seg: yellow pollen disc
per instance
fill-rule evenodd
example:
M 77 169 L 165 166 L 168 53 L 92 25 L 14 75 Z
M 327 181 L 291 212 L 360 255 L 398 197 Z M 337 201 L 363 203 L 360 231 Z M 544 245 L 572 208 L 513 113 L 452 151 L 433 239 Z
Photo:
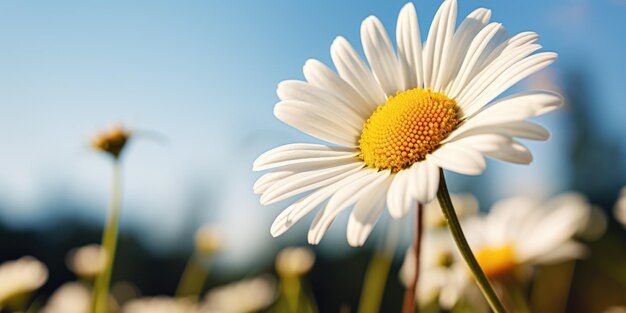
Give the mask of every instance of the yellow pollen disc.
M 487 277 L 495 279 L 504 277 L 512 273 L 515 268 L 516 263 L 515 258 L 515 252 L 511 246 L 506 245 L 501 247 L 490 247 L 480 250 L 476 255 L 477 260 Z
M 454 100 L 441 93 L 434 92 L 429 89 L 416 88 L 399 93 L 395 96 L 389 97 L 385 104 L 378 107 L 365 123 L 362 132 L 359 143 L 361 152 L 360 157 L 369 167 L 396 172 L 409 167 L 413 164 L 424 159 L 426 155 L 437 149 L 440 144 L 459 123 L 459 109 Z

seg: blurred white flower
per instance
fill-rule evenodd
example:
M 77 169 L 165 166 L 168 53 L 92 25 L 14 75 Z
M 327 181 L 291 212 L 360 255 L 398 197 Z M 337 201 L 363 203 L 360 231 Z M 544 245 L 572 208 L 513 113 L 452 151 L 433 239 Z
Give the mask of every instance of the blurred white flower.
M 242 313 L 255 312 L 266 308 L 272 304 L 276 297 L 276 281 L 269 276 L 260 276 L 260 277 L 242 280 L 222 287 L 215 288 L 209 292 L 206 296 L 203 308 L 203 312 L 208 313 Z
M 447 229 L 433 229 L 424 233 L 420 258 L 420 277 L 418 283 L 416 296 L 419 304 L 423 306 L 427 305 L 436 301 L 441 308 L 449 310 L 455 305 L 464 292 L 470 281 L 465 265 Z M 403 284 L 408 285 L 414 276 L 415 262 L 415 255 L 414 250 L 411 246 L 406 253 L 404 262 L 400 271 L 400 278 Z
M 479 207 L 477 199 L 471 194 L 466 193 L 464 194 L 451 194 L 451 199 L 458 217 L 462 219 L 475 215 L 478 211 Z M 424 213 L 424 221 L 427 228 L 446 227 L 446 220 L 438 201 L 431 201 L 426 207 Z
M 207 224 L 198 229 L 195 235 L 195 243 L 196 249 L 199 253 L 204 254 L 210 254 L 214 252 L 219 249 L 222 243 L 222 234 L 220 230 L 214 225 Z
M 94 244 L 74 249 L 69 252 L 66 261 L 68 268 L 77 275 L 83 277 L 94 277 L 104 270 L 107 261 L 106 252 L 100 245 Z
M 466 231 L 471 247 L 486 275 L 493 279 L 515 276 L 519 278 L 530 270 L 532 265 L 559 263 L 563 261 L 583 257 L 587 250 L 585 246 L 573 240 L 574 236 L 581 231 L 588 222 L 591 212 L 591 206 L 581 195 L 573 193 L 567 193 L 556 197 L 543 204 L 537 202 L 533 199 L 520 197 L 503 200 L 495 204 L 487 216 L 474 218 L 466 224 Z
M 621 191 L 618 199 L 615 205 L 613 210 L 615 218 L 619 222 L 625 227 L 626 227 L 626 187 L 624 187 Z
M 0 265 L 0 306 L 7 300 L 13 297 L 25 294 L 33 291 L 41 287 L 46 281 L 48 277 L 48 271 L 45 265 L 31 256 L 26 256 L 17 260 L 4 262 L 4 263 Z
M 55 291 L 48 301 L 47 305 L 42 309 L 41 313 L 89 313 L 91 309 L 91 291 L 81 283 L 73 282 L 65 284 Z
M 187 298 L 174 298 L 163 296 L 159 296 L 157 297 L 151 297 L 132 300 L 122 307 L 122 313 L 199 313 L 200 311 L 197 303 Z
M 303 247 L 288 247 L 279 252 L 276 258 L 276 269 L 279 274 L 283 276 L 300 276 L 310 271 L 315 261 L 315 254 L 311 249 Z

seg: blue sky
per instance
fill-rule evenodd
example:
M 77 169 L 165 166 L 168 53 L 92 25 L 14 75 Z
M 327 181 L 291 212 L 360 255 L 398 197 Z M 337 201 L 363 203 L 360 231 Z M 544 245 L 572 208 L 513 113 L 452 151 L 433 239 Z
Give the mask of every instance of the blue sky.
M 292 141 L 313 141 L 277 121 L 272 114 L 277 83 L 285 79 L 302 78 L 301 67 L 309 57 L 329 63 L 329 45 L 338 34 L 344 36 L 360 51 L 359 26 L 367 15 L 377 15 L 394 36 L 397 14 L 405 1 L 279 1 L 5 1 L 0 3 L 0 143 L 4 143 L 0 157 L 0 219 L 17 227 L 36 227 L 59 215 L 70 214 L 99 223 L 104 216 L 110 179 L 107 160 L 86 148 L 90 134 L 117 121 L 136 129 L 158 132 L 168 138 L 166 143 L 138 139 L 129 150 L 126 160 L 124 225 L 141 232 L 149 243 L 174 243 L 185 230 L 190 212 L 201 212 L 196 221 L 214 221 L 223 225 L 236 248 L 233 256 L 249 255 L 270 245 L 269 226 L 284 204 L 268 208 L 260 207 L 250 188 L 258 174 L 250 172 L 253 159 L 268 148 Z M 597 130 L 612 138 L 625 131 L 626 104 L 623 96 L 626 44 L 623 33 L 626 28 L 626 0 L 566 0 L 550 1 L 523 1 L 459 1 L 459 19 L 481 5 L 493 9 L 492 20 L 503 22 L 511 34 L 532 29 L 541 35 L 544 50 L 558 51 L 560 58 L 553 68 L 557 75 L 572 67 L 580 67 L 590 75 L 595 102 L 590 118 L 600 122 Z M 555 144 L 532 144 L 537 159 L 530 172 L 559 171 L 567 113 L 557 113 L 541 121 L 553 130 Z M 45 203 L 60 193 L 93 205 L 95 212 L 71 209 L 67 212 L 46 211 Z M 511 193 L 512 177 L 529 179 L 527 168 L 491 163 L 487 175 L 499 177 L 492 171 L 506 171 L 510 177 L 496 191 L 504 195 Z M 440 1 L 416 1 L 423 39 Z M 206 206 L 194 209 L 190 198 L 196 190 L 206 191 Z M 303 241 L 304 235 L 297 232 L 283 241 Z M 253 236 L 263 242 L 251 248 L 246 239 Z M 343 235 L 344 226 L 336 225 L 332 231 Z M 558 178 L 548 190 L 559 190 Z

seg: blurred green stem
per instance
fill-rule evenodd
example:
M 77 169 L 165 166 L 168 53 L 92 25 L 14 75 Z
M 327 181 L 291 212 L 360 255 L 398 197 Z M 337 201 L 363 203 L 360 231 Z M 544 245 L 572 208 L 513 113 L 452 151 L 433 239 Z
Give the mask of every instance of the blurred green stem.
M 548 312 L 559 313 L 566 312 L 575 264 L 575 260 L 569 260 L 560 264 L 548 265 L 540 267 L 534 277 L 531 299 L 531 307 L 533 312 Z
M 444 215 L 447 221 L 448 227 L 454 239 L 459 250 L 475 280 L 490 306 L 495 313 L 506 313 L 504 307 L 477 261 L 466 239 L 453 206 L 445 180 L 444 174 L 442 169 L 440 169 L 440 182 L 437 196 Z
M 503 285 L 506 294 L 507 293 L 514 312 L 519 313 L 529 313 L 531 312 L 527 301 L 521 286 L 515 282 Z
M 380 312 L 380 307 L 383 296 L 386 283 L 394 254 L 396 250 L 399 234 L 400 227 L 393 227 L 391 220 L 387 231 L 379 243 L 369 264 L 366 272 L 358 309 L 358 313 L 376 313 Z
M 200 261 L 201 256 L 194 252 L 190 258 L 185 268 L 176 291 L 176 297 L 194 297 L 196 300 L 202 291 L 209 273 L 208 266 L 204 264 Z M 205 257 L 210 258 L 210 254 Z
M 28 313 L 35 313 L 40 311 L 42 300 L 39 298 L 33 301 L 25 312 Z
M 296 313 L 300 312 L 299 308 L 300 304 L 301 289 L 302 291 L 301 285 L 300 278 L 294 276 L 282 277 L 282 282 L 283 292 L 289 308 L 289 312 Z
M 92 313 L 106 313 L 108 310 L 108 296 L 117 243 L 121 198 L 122 172 L 121 163 L 119 159 L 115 157 L 113 165 L 112 190 L 106 226 L 103 233 L 102 246 L 106 254 L 106 264 L 104 269 L 96 278 L 93 291 L 92 300 Z

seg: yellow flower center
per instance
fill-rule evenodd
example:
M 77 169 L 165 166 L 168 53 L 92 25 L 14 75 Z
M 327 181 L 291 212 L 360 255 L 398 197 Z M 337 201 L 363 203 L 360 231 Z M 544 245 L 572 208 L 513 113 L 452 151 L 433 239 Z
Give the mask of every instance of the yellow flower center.
M 360 157 L 369 167 L 396 172 L 409 167 L 417 162 L 425 159 L 426 155 L 437 149 L 440 144 L 459 123 L 459 109 L 454 100 L 441 93 L 434 92 L 429 89 L 416 88 L 399 93 L 395 96 L 389 97 L 385 104 L 378 107 L 365 123 L 362 132 L 359 143 L 361 152 Z
M 489 247 L 479 250 L 475 257 L 488 278 L 495 279 L 502 278 L 507 276 L 512 273 L 516 266 L 515 253 L 513 247 L 507 245 L 500 247 Z

